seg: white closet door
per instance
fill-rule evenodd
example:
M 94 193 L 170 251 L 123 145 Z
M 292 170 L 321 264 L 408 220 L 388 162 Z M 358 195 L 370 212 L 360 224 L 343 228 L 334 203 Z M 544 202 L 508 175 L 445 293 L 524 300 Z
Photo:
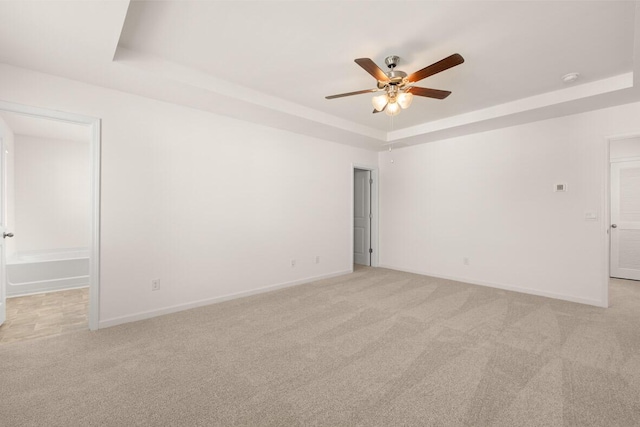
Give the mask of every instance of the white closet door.
M 611 229 L 610 233 L 611 243 L 611 277 L 636 280 L 640 280 L 640 161 L 611 163 Z
M 6 280 L 5 257 L 5 245 L 6 221 L 7 221 L 5 213 L 6 195 L 5 188 L 6 158 L 4 144 L 2 138 L 0 138 L 0 325 L 4 323 L 6 319 Z
M 370 181 L 371 175 L 371 171 L 355 169 L 354 174 L 354 241 L 354 263 L 362 265 L 370 266 L 371 253 L 370 255 L 371 239 L 371 185 Z

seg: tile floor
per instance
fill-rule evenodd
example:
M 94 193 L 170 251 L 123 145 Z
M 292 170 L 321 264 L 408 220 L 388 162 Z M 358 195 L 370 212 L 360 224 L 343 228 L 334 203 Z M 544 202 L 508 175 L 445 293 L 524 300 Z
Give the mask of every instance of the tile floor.
M 89 287 L 85 288 L 9 298 L 7 300 L 7 318 L 5 322 L 0 328 L 0 345 L 7 343 L 53 335 L 57 335 L 76 330 L 88 329 L 88 295 Z

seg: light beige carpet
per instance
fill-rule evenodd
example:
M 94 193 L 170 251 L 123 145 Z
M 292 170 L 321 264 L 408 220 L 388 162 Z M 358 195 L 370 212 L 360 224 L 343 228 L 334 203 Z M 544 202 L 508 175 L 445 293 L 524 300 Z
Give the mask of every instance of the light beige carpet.
M 74 332 L 64 336 L 0 345 L 0 425 L 5 426 L 123 426 L 146 425 L 191 426 L 401 426 L 640 426 L 640 283 L 620 281 L 611 287 L 611 309 L 603 309 L 382 269 L 363 268 L 350 275 L 94 332 Z

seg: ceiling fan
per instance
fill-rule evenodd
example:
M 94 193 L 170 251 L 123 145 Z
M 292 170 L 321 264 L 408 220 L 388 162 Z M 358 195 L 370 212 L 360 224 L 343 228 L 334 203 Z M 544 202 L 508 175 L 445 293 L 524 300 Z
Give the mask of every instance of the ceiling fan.
M 409 108 L 414 95 L 438 99 L 443 99 L 450 95 L 450 91 L 440 90 L 413 86 L 414 83 L 458 65 L 464 62 L 464 58 L 456 53 L 409 75 L 402 71 L 395 69 L 400 59 L 398 56 L 390 56 L 385 59 L 385 63 L 389 69 L 386 73 L 369 58 L 361 58 L 354 61 L 377 80 L 377 88 L 327 96 L 326 99 L 332 99 L 367 93 L 384 92 L 384 94 L 373 97 L 372 101 L 374 108 L 373 114 L 383 111 L 390 116 L 395 116 L 403 109 Z

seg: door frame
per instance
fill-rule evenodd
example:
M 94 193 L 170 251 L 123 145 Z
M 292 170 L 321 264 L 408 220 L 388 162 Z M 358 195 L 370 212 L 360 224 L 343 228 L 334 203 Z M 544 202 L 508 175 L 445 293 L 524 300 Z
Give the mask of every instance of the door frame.
M 371 189 L 371 211 L 372 215 L 371 222 L 371 247 L 373 251 L 371 255 L 371 267 L 379 267 L 379 188 L 379 171 L 377 166 L 354 163 L 352 163 L 350 170 L 350 181 L 351 185 L 350 190 L 350 244 L 350 271 L 353 272 L 354 256 L 354 238 L 353 234 L 354 226 L 354 173 L 356 169 L 365 170 L 370 171 L 373 182 Z
M 610 263 L 611 249 L 611 236 L 610 232 L 611 220 L 611 142 L 627 139 L 636 138 L 640 138 L 640 131 L 631 133 L 612 135 L 606 137 L 605 151 L 604 161 L 605 159 L 604 170 L 603 201 L 604 207 L 603 224 L 606 235 L 604 249 L 605 268 L 604 275 L 604 282 L 602 299 L 604 307 L 609 307 L 609 293 L 610 271 L 611 267 Z
M 90 187 L 90 225 L 89 248 L 90 263 L 89 280 L 89 295 L 88 326 L 90 330 L 97 330 L 99 326 L 100 264 L 100 210 L 101 148 L 101 119 L 97 118 L 43 108 L 7 102 L 0 100 L 0 111 L 16 113 L 38 118 L 61 121 L 90 127 L 90 174 L 91 178 Z

